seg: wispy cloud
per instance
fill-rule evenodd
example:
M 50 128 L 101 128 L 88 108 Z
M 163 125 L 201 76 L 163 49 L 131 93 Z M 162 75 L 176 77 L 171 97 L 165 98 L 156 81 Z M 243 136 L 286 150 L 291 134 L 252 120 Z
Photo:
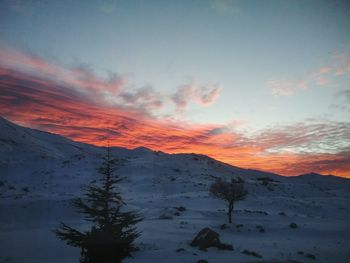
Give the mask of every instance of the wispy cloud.
M 12 68 L 1 63 L 0 70 L 0 114 L 14 121 L 44 130 L 60 134 L 75 140 L 98 145 L 105 145 L 108 138 L 112 145 L 131 148 L 141 146 L 172 153 L 181 152 L 206 154 L 219 160 L 242 167 L 267 170 L 288 175 L 292 175 L 311 171 L 336 174 L 350 177 L 349 157 L 350 147 L 350 129 L 348 122 L 310 121 L 265 129 L 250 135 L 239 129 L 240 123 L 234 122 L 227 124 L 200 124 L 156 118 L 146 112 L 162 107 L 163 97 L 168 95 L 161 94 L 151 87 L 129 88 L 125 82 L 120 83 L 120 77 L 100 78 L 90 70 L 84 67 L 67 71 L 73 76 L 66 76 L 66 71 L 41 59 L 35 58 L 20 58 L 19 62 Z M 216 100 L 220 90 L 219 85 L 210 85 L 186 85 L 178 89 L 178 96 L 184 101 L 177 107 L 185 107 L 192 101 L 206 106 Z M 115 103 L 106 103 L 107 94 L 113 97 L 117 93 L 120 100 Z
M 155 91 L 153 87 L 149 86 L 145 86 L 140 88 L 129 91 L 128 90 L 124 90 L 120 93 L 118 97 L 123 102 L 119 104 L 127 105 L 126 106 L 131 108 L 134 104 L 139 105 L 138 108 L 144 110 L 142 111 L 150 112 L 161 109 L 163 107 L 164 101 L 163 103 L 164 98 L 160 92 Z
M 272 94 L 276 96 L 288 96 L 293 94 L 297 91 L 306 89 L 307 87 L 308 82 L 304 79 L 296 80 L 290 80 L 283 78 L 278 78 L 280 79 L 275 79 L 269 80 L 266 84 L 270 89 Z
M 337 97 L 338 96 L 345 99 L 346 102 L 350 104 L 350 89 L 346 89 L 348 90 L 344 90 L 337 93 Z
M 193 83 L 180 86 L 177 90 L 171 97 L 172 101 L 174 102 L 178 109 L 184 109 L 188 106 L 190 102 L 194 102 L 200 105 L 205 106 L 209 106 L 213 104 L 219 97 L 221 89 L 220 85 L 215 83 L 215 84 L 211 83 L 200 85 Z
M 337 53 L 334 56 L 334 62 L 333 66 L 335 69 L 335 74 L 338 75 L 350 74 L 350 48 L 349 48 L 345 50 Z
M 323 121 L 311 120 L 307 123 L 304 122 L 281 126 L 276 126 L 272 128 L 264 130 L 255 136 L 256 144 L 262 147 L 268 152 L 277 152 L 310 153 L 335 153 L 341 151 L 345 151 L 350 148 L 350 122 Z
M 104 78 L 97 76 L 93 70 L 88 65 L 80 65 L 72 67 L 64 67 L 56 63 L 48 62 L 43 58 L 34 54 L 26 53 L 10 50 L 0 49 L 0 65 L 6 68 L 12 69 L 50 80 L 60 84 L 69 86 L 81 92 L 92 92 L 101 96 L 104 93 L 116 94 L 121 90 L 126 82 L 125 78 L 116 74 L 110 74 Z
M 219 96 L 221 87 L 217 84 L 209 84 L 197 86 L 193 84 L 185 85 L 179 88 L 175 94 L 166 93 L 162 94 L 150 86 L 139 87 L 135 87 L 129 84 L 129 78 L 125 75 L 108 72 L 105 77 L 101 77 L 93 70 L 91 66 L 81 63 L 73 66 L 63 66 L 58 63 L 49 62 L 43 58 L 33 54 L 20 52 L 12 50 L 0 49 L 0 65 L 5 69 L 10 69 L 43 79 L 48 80 L 58 85 L 69 87 L 73 90 L 91 97 L 95 102 L 102 103 L 106 103 L 112 106 L 117 106 L 131 111 L 144 112 L 145 115 L 158 115 L 165 104 L 174 103 L 177 109 L 186 109 L 187 104 L 194 102 L 199 106 L 209 106 L 213 104 Z
M 349 115 L 350 115 L 350 89 L 346 89 L 348 90 L 342 90 L 338 92 L 335 95 L 336 101 L 337 102 L 330 105 L 330 109 L 333 109 L 338 110 Z
M 329 64 L 321 67 L 296 79 L 289 78 L 285 77 L 279 77 L 270 79 L 266 82 L 266 86 L 271 90 L 271 94 L 275 96 L 288 96 L 292 95 L 297 92 L 307 89 L 313 86 L 326 86 L 330 84 L 336 78 L 345 74 L 350 74 L 350 52 L 341 52 L 343 53 L 338 53 L 334 56 Z

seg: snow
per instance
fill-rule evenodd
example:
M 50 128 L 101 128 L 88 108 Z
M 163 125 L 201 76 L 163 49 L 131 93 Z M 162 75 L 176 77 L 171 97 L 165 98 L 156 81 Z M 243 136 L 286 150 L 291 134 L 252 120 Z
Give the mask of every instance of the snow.
M 350 251 L 348 244 L 350 240 L 350 180 L 337 177 L 311 174 L 295 177 L 283 177 L 270 173 L 239 168 L 222 163 L 203 155 L 189 154 L 168 154 L 141 147 L 133 150 L 121 148 L 112 148 L 112 156 L 123 159 L 123 165 L 118 172 L 125 179 L 120 185 L 120 189 L 128 205 L 128 209 L 135 209 L 143 215 L 144 219 L 137 227 L 143 233 L 137 241 L 139 251 L 134 252 L 133 257 L 123 261 L 128 263 L 163 262 L 196 262 L 200 259 L 221 263 L 236 262 L 285 262 L 292 260 L 299 262 L 348 262 Z M 81 195 L 81 186 L 97 179 L 96 168 L 100 165 L 105 149 L 72 141 L 60 136 L 18 126 L 0 117 L 0 262 L 78 262 L 80 249 L 70 247 L 55 237 L 52 231 L 61 222 L 80 228 L 87 227 L 81 215 L 76 213 L 70 205 L 70 200 L 75 197 Z M 218 177 L 229 178 L 233 176 L 240 176 L 245 179 L 249 193 L 246 199 L 237 203 L 233 217 L 235 224 L 225 229 L 221 229 L 221 225 L 226 223 L 225 203 L 213 197 L 208 193 L 209 185 Z M 206 253 L 188 245 L 203 227 L 209 227 L 219 233 L 222 242 L 232 244 L 235 251 L 221 251 L 211 247 Z M 244 250 L 254 251 L 260 254 L 262 258 L 242 254 Z M 271 182 L 263 186 L 263 177 L 271 178 Z M 297 228 L 289 228 L 291 222 L 298 224 Z M 186 211 L 179 211 L 176 207 L 185 207 Z M 309 254 L 313 255 L 317 258 L 313 260 Z

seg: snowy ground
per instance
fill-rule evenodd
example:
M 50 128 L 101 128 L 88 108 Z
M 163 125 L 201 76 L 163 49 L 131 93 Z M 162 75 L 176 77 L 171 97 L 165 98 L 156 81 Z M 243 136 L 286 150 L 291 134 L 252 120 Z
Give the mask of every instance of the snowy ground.
M 124 261 L 129 263 L 162 262 L 196 262 L 200 259 L 206 259 L 209 263 L 256 262 L 349 262 L 350 256 L 350 180 L 333 177 L 324 177 L 313 174 L 292 178 L 281 177 L 271 174 L 231 167 L 204 156 L 194 155 L 172 155 L 152 152 L 142 147 L 134 150 L 114 149 L 112 155 L 124 159 L 124 164 L 118 172 L 126 179 L 120 184 L 120 189 L 130 209 L 135 209 L 143 215 L 145 219 L 137 225 L 142 234 L 137 243 L 140 250 L 133 254 L 134 258 L 130 258 Z M 84 222 L 80 214 L 75 213 L 69 203 L 72 198 L 81 194 L 80 185 L 89 183 L 97 178 L 96 169 L 104 150 L 72 142 L 60 137 L 23 128 L 1 120 L 0 125 L 0 234 L 0 262 L 60 262 L 75 263 L 79 262 L 79 250 L 68 246 L 63 242 L 56 238 L 52 231 L 61 221 L 79 228 L 84 228 Z M 226 222 L 225 205 L 222 201 L 214 198 L 207 191 L 216 176 L 228 178 L 239 175 L 246 179 L 249 194 L 246 200 L 236 203 L 233 225 L 225 229 L 219 227 Z M 221 251 L 211 247 L 206 253 L 188 245 L 194 237 L 203 227 L 209 227 L 219 233 L 222 241 L 234 245 L 234 251 Z M 261 254 L 261 258 L 241 253 L 246 250 Z M 268 177 L 275 180 L 264 185 L 260 177 Z M 293 229 L 289 226 L 293 221 L 298 227 Z M 177 211 L 179 206 L 185 207 L 186 211 Z

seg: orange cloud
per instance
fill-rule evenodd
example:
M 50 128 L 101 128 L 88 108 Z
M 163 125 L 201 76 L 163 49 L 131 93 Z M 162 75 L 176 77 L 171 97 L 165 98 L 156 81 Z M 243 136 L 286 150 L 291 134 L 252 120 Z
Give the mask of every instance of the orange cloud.
M 96 145 L 106 145 L 108 139 L 111 145 L 131 148 L 142 146 L 170 153 L 194 153 L 205 154 L 224 162 L 246 168 L 261 169 L 285 175 L 294 175 L 312 171 L 350 177 L 350 156 L 349 145 L 340 142 L 350 141 L 349 128 L 347 123 L 330 123 L 313 125 L 301 124 L 291 127 L 285 127 L 262 131 L 255 135 L 250 137 L 221 125 L 214 124 L 198 125 L 191 123 L 183 123 L 153 118 L 148 114 L 141 111 L 133 111 L 119 105 L 108 104 L 82 89 L 81 84 L 77 87 L 58 81 L 50 75 L 46 77 L 42 75 L 2 66 L 0 70 L 0 114 L 5 117 L 15 122 L 43 130 L 59 134 L 75 140 Z M 126 95 L 130 101 L 136 100 L 140 96 L 145 100 L 152 99 L 154 95 L 152 90 L 146 89 L 139 94 L 134 93 Z M 323 153 L 317 146 L 331 139 L 334 138 L 333 153 Z M 38 63 L 34 61 L 35 65 L 42 70 L 51 71 L 51 65 Z M 316 150 L 314 152 L 288 151 L 297 147 Z M 51 74 L 56 74 L 55 68 Z M 329 132 L 331 137 L 327 136 Z

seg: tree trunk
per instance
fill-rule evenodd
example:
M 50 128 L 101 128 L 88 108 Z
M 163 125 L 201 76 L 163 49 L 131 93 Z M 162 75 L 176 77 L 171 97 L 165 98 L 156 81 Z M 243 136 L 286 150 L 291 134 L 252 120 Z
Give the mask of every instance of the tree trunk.
M 231 202 L 230 201 L 227 214 L 228 216 L 228 221 L 230 225 L 232 222 L 232 214 L 234 206 L 234 204 L 235 203 Z

